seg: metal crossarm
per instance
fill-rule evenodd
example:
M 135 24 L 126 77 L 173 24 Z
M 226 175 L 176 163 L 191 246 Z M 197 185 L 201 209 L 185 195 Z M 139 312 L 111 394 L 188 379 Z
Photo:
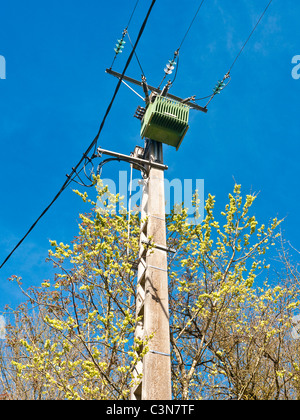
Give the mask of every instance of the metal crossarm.
M 130 77 L 124 75 L 122 78 L 122 74 L 121 74 L 110 69 L 106 69 L 107 73 L 120 79 L 120 78 L 124 79 L 124 80 L 139 86 L 143 87 L 143 82 L 137 80 Z M 188 101 L 189 102 L 183 102 L 187 105 L 192 109 L 193 109 L 207 113 L 207 108 L 202 107 L 192 102 Z M 176 96 L 169 93 L 168 92 L 165 96 L 176 101 L 181 102 L 182 102 L 186 100 Z M 159 89 L 149 85 L 147 85 L 149 90 L 158 94 L 162 94 L 162 90 Z

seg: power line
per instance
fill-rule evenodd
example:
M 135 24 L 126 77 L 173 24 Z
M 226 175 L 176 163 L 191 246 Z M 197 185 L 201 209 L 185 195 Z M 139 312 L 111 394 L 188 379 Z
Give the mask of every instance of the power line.
M 62 193 L 68 186 L 72 180 L 73 175 L 77 176 L 77 171 L 79 167 L 89 154 L 93 147 L 97 148 L 97 142 L 113 104 L 122 82 L 122 79 L 132 59 L 137 46 L 143 33 L 147 23 L 152 10 L 157 0 L 152 0 L 151 4 L 139 32 L 137 39 L 129 57 L 127 61 L 122 74 L 115 89 L 115 91 L 106 111 L 97 134 L 75 167 L 73 167 L 70 175 L 67 175 L 67 180 L 63 184 L 59 191 L 54 197 L 50 203 L 31 226 L 26 233 L 9 254 L 5 259 L 0 266 L 0 270 L 12 255 L 23 242 L 30 233 L 34 228 L 42 217 L 46 214 L 51 207 L 56 201 Z
M 17 244 L 1 264 L 0 269 L 2 268 L 12 255 L 22 243 L 34 228 L 42 217 L 43 217 L 50 208 L 55 202 L 67 186 L 69 181 L 68 179 L 63 185 L 59 191 L 50 203 L 44 210 L 32 225 L 23 237 Z
M 273 0 L 270 0 L 268 4 L 260 16 L 254 27 L 235 58 L 228 71 L 222 80 L 218 82 L 218 84 L 214 90 L 214 92 L 210 95 L 203 97 L 204 98 L 195 99 L 195 101 L 199 101 L 205 99 L 210 98 L 205 107 L 206 108 L 213 98 L 218 94 L 228 85 L 230 81 L 230 75 L 232 69 L 242 53 L 260 23 L 267 11 L 271 4 Z M 226 79 L 229 79 L 229 82 L 225 83 L 224 83 Z
M 201 0 L 201 2 L 187 30 L 184 35 L 179 47 L 174 53 L 174 56 L 172 60 L 169 60 L 169 62 L 166 67 L 165 72 L 165 74 L 162 80 L 159 85 L 159 89 L 162 84 L 168 75 L 172 73 L 173 68 L 176 66 L 176 70 L 174 78 L 172 82 L 172 85 L 175 81 L 177 76 L 178 71 L 179 57 L 179 52 L 185 40 L 193 25 L 195 20 L 199 13 L 202 7 L 205 0 Z
M 119 45 L 120 47 L 125 43 L 124 40 L 126 34 L 127 34 L 129 26 L 134 15 L 136 9 L 140 0 L 137 0 L 134 7 L 128 22 L 127 25 L 122 34 L 122 37 L 120 41 L 119 39 Z M 116 53 L 113 60 L 112 64 L 110 68 L 112 68 L 117 57 L 120 51 L 121 50 L 117 50 L 119 49 L 115 50 Z
M 107 117 L 110 111 L 116 96 L 118 92 L 122 82 L 123 76 L 124 76 L 135 53 L 138 44 L 143 33 L 147 23 L 152 10 L 156 2 L 156 0 L 152 0 L 152 2 L 150 6 L 146 16 L 140 30 L 136 41 L 134 46 L 133 47 L 125 66 L 117 85 L 115 92 L 111 101 L 108 107 L 98 132 L 95 138 L 87 150 L 85 154 L 87 155 L 89 153 L 93 146 L 95 146 L 94 153 L 95 154 L 97 147 L 97 142 L 104 125 Z M 84 158 L 82 158 L 80 164 L 82 162 Z
M 250 34 L 237 55 L 230 68 L 229 71 L 230 72 L 246 46 L 257 28 L 267 11 L 271 4 L 273 0 L 270 0 L 268 4 L 263 12 L 260 17 Z
M 134 7 L 129 20 L 126 28 L 127 30 L 130 24 L 134 14 L 138 5 L 140 0 L 137 0 Z
M 139 59 L 136 50 L 135 52 L 135 56 L 141 71 L 143 77 L 144 75 L 145 77 L 145 73 L 142 67 L 141 63 Z M 132 43 L 128 30 L 127 32 L 127 36 L 131 45 L 131 47 L 133 47 L 133 43 Z
M 188 28 L 182 40 L 178 50 L 180 50 L 188 34 L 191 29 L 198 14 L 205 0 L 202 0 L 191 22 L 191 23 Z

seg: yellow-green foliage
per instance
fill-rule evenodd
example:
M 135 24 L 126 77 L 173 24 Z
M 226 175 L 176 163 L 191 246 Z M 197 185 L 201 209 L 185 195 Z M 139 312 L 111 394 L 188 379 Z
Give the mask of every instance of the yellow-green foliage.
M 300 378 L 291 364 L 285 359 L 278 361 L 274 354 L 286 353 L 286 346 L 290 345 L 291 320 L 293 312 L 300 305 L 298 284 L 278 284 L 273 287 L 266 281 L 270 275 L 270 264 L 267 260 L 269 247 L 279 235 L 277 228 L 281 222 L 275 218 L 270 221 L 268 226 L 259 223 L 250 211 L 257 196 L 248 194 L 243 201 L 240 185 L 236 185 L 233 194 L 229 194 L 229 201 L 217 221 L 214 215 L 215 197 L 209 195 L 205 204 L 206 216 L 201 225 L 191 226 L 186 223 L 186 214 L 172 214 L 169 218 L 170 245 L 178 250 L 170 265 L 170 311 L 172 315 L 171 324 L 175 376 L 178 380 L 174 382 L 174 395 L 179 398 L 248 399 L 267 399 L 284 393 L 287 380 Z M 279 368 L 283 364 L 285 369 L 285 376 Z M 274 376 L 276 371 L 281 373 Z
M 133 374 L 135 366 L 147 350 L 148 337 L 138 341 L 132 339 L 137 322 L 135 314 L 135 273 L 132 269 L 132 263 L 136 260 L 139 246 L 139 220 L 137 215 L 132 215 L 131 235 L 128 239 L 127 229 L 128 225 L 127 214 L 121 215 L 112 214 L 110 205 L 104 206 L 100 210 L 93 201 L 89 200 L 86 194 L 75 192 L 94 207 L 92 214 L 80 214 L 79 234 L 71 245 L 50 241 L 52 248 L 49 252 L 49 258 L 53 263 L 57 273 L 53 281 L 43 281 L 40 290 L 32 292 L 31 298 L 38 306 L 43 315 L 40 321 L 48 331 L 46 341 L 36 341 L 36 337 L 31 337 L 25 329 L 19 333 L 24 337 L 19 340 L 20 359 L 11 362 L 17 371 L 18 377 L 30 382 L 39 378 L 44 380 L 43 397 L 53 394 L 60 398 L 73 399 L 121 399 L 128 398 L 131 384 L 135 381 Z M 99 191 L 99 201 L 107 187 Z M 114 203 L 120 198 L 114 196 Z
M 176 255 L 169 255 L 170 324 L 171 336 L 173 397 L 179 399 L 277 399 L 293 398 L 300 395 L 299 356 L 295 340 L 290 341 L 291 318 L 299 306 L 298 273 L 289 269 L 284 280 L 271 283 L 272 268 L 268 254 L 278 234 L 279 221 L 275 218 L 264 224 L 259 223 L 252 211 L 256 195 L 242 196 L 240 186 L 236 184 L 224 210 L 216 219 L 215 197 L 209 195 L 205 204 L 205 217 L 202 223 L 194 226 L 187 223 L 187 212 L 184 208 L 181 213 L 173 212 L 167 219 L 168 246 L 176 249 Z M 127 213 L 116 214 L 114 210 L 120 198 L 110 195 L 106 187 L 98 189 L 98 206 L 84 193 L 76 192 L 92 209 L 89 214 L 80 214 L 79 234 L 70 245 L 51 239 L 49 257 L 57 271 L 53 281 L 44 280 L 39 288 L 26 292 L 30 302 L 15 311 L 15 325 L 7 329 L 7 345 L 11 361 L 9 377 L 14 378 L 14 391 L 35 399 L 128 399 L 130 388 L 134 383 L 134 368 L 148 350 L 152 337 L 134 338 L 134 331 L 140 319 L 135 317 L 136 277 L 132 264 L 138 259 L 140 224 L 139 215 L 131 214 L 131 233 L 128 239 Z M 196 195 L 194 204 L 199 203 Z M 291 272 L 293 280 L 288 279 Z

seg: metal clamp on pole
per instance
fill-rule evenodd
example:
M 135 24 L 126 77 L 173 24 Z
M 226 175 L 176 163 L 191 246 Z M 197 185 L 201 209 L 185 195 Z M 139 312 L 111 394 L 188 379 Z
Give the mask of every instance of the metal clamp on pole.
M 136 157 L 130 156 L 115 152 L 106 150 L 101 148 L 97 148 L 98 155 L 100 156 L 104 154 L 115 157 L 115 158 L 120 159 L 126 161 L 130 163 L 138 163 L 142 165 L 146 165 L 163 170 L 167 170 L 168 166 L 157 162 L 151 161 Z
M 150 353 L 161 355 L 169 357 L 171 357 L 171 355 L 166 353 L 161 352 L 152 350 L 149 350 Z
M 167 247 L 153 243 L 149 242 L 151 241 L 142 240 L 141 242 L 149 246 L 152 246 L 160 250 L 167 251 L 165 252 L 170 252 L 175 254 L 177 251 L 175 249 Z

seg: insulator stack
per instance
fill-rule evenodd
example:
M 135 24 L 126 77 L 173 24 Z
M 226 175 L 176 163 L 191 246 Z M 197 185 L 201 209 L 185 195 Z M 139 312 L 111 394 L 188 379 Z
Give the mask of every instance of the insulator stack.
M 168 64 L 167 64 L 165 69 L 164 70 L 167 75 L 173 74 L 172 73 L 176 65 L 176 63 L 174 59 L 173 60 L 169 60 Z
M 134 117 L 140 120 L 142 120 L 145 114 L 146 109 L 144 107 L 138 106 L 138 107 L 135 113 Z
M 116 43 L 116 48 L 114 48 L 114 50 L 116 53 L 117 54 L 122 53 L 124 48 L 124 45 L 127 43 L 123 40 L 125 39 L 119 39 L 117 45 Z
M 223 80 L 222 81 L 218 81 L 218 82 L 213 91 L 215 95 L 218 94 L 220 94 L 223 89 L 225 86 L 225 84 Z

